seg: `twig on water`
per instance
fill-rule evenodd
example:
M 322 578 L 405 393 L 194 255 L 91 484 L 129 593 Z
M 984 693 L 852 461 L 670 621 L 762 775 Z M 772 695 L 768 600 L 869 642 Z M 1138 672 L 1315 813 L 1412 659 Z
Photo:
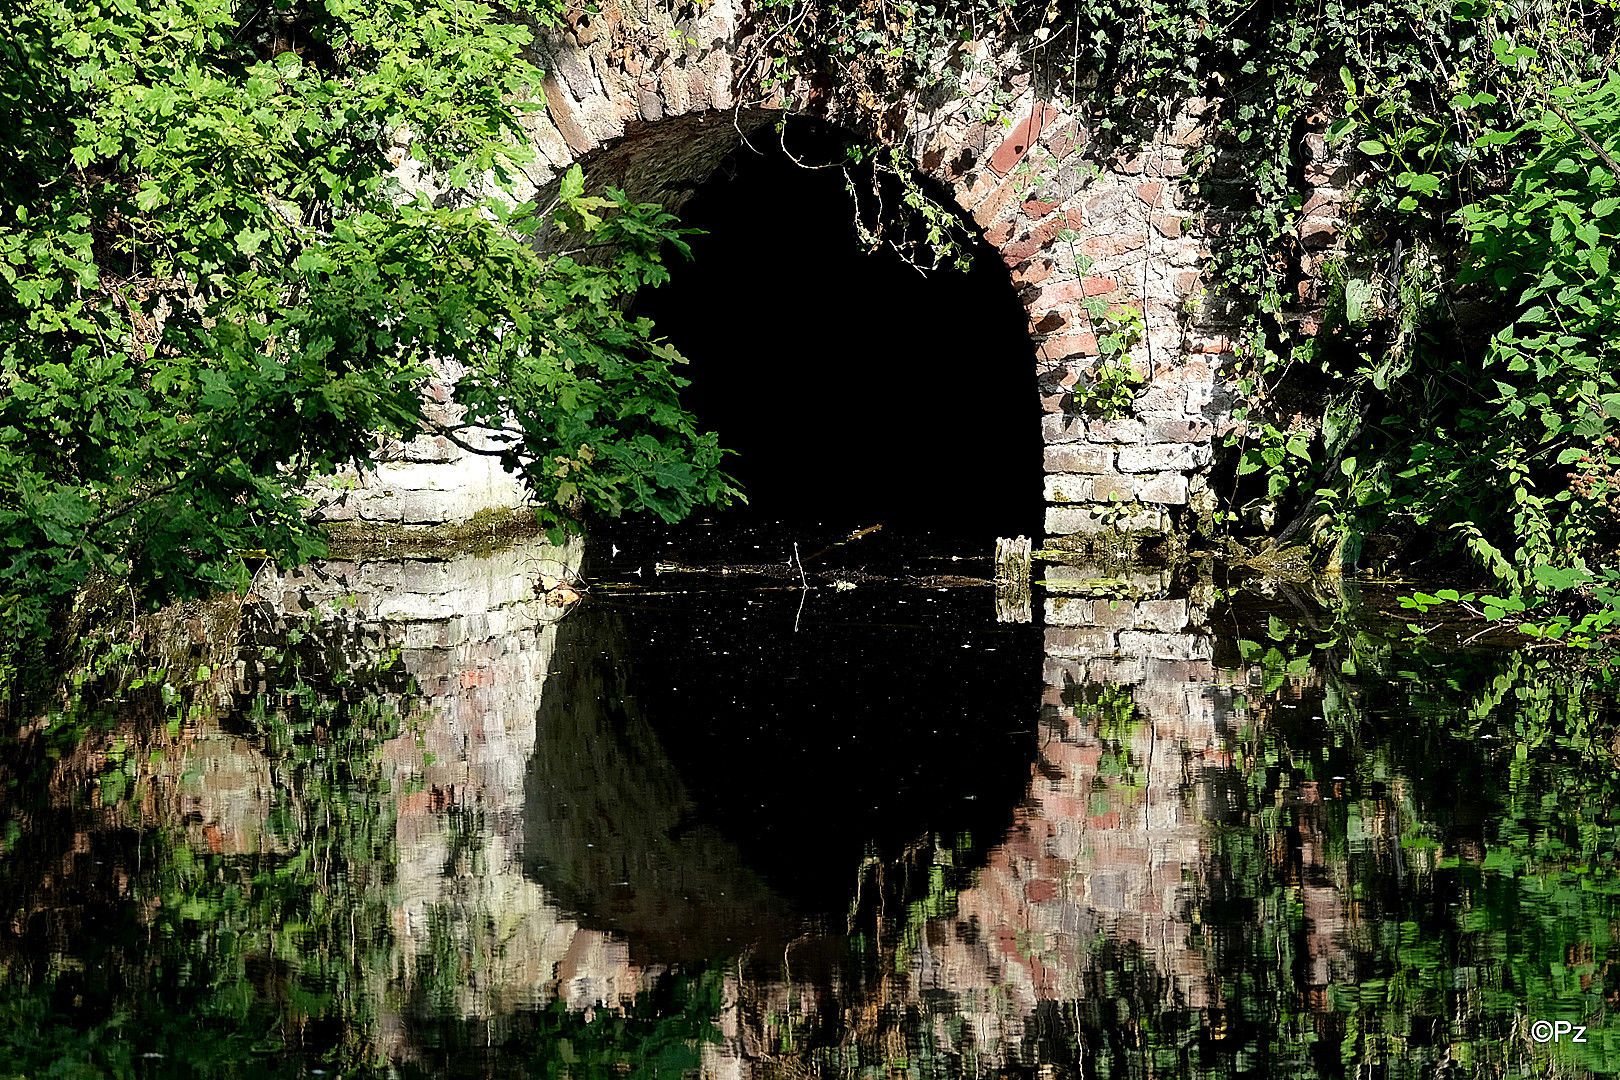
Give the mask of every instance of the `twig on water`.
M 793 542 L 794 559 L 798 566 L 801 576 L 802 587 L 800 604 L 795 619 L 794 633 L 798 632 L 800 620 L 805 602 L 807 598 L 808 584 L 807 576 L 804 569 L 803 562 L 799 555 L 797 541 Z

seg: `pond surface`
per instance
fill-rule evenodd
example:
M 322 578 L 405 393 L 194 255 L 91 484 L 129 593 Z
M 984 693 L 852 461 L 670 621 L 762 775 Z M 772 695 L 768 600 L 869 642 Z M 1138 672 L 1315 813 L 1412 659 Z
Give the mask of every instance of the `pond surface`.
M 584 556 L 585 599 L 554 589 L 581 557 L 531 539 L 481 554 L 324 563 L 294 575 L 261 574 L 250 597 L 177 612 L 113 634 L 71 692 L 30 720 L 0 755 L 0 1076 L 843 1077 L 1613 1076 L 1620 1073 L 1616 702 L 1580 665 L 1540 652 L 1463 647 L 1466 628 L 1435 628 L 1450 645 L 1410 645 L 1392 592 L 1234 582 L 1210 563 L 1159 571 L 1039 566 L 1033 622 L 999 621 L 988 552 L 881 534 L 799 540 L 779 531 L 708 538 L 700 531 L 606 536 Z

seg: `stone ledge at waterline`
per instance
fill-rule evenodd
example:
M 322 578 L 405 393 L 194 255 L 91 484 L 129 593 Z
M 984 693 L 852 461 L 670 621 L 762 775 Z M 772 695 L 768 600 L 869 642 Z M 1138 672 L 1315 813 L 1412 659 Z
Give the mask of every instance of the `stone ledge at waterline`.
M 316 488 L 308 492 L 319 508 L 318 513 L 322 521 L 424 525 L 459 524 L 484 511 L 524 507 L 528 498 L 516 475 L 506 472 L 495 458 L 469 454 L 454 462 L 385 462 L 369 474 L 346 473 L 338 485 Z

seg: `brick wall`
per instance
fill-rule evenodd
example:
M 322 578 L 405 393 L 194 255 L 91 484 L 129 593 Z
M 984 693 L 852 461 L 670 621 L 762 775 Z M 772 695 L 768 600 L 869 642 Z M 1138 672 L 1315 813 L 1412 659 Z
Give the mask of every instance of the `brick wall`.
M 881 125 L 883 140 L 906 145 L 920 172 L 945 185 L 962 211 L 1000 255 L 1029 315 L 1030 423 L 1040 425 L 1045 444 L 1046 531 L 1060 536 L 1117 530 L 1157 532 L 1215 508 L 1208 481 L 1214 439 L 1232 428 L 1233 309 L 1204 276 L 1209 238 L 1220 230 L 1221 209 L 1201 204 L 1188 177 L 1189 159 L 1202 147 L 1218 102 L 1192 98 L 1134 150 L 1100 150 L 1097 119 L 1113 104 L 1101 89 L 1077 90 L 1072 100 L 1037 88 L 1018 41 L 987 39 L 971 47 L 1000 76 L 995 87 L 981 76 L 963 100 L 905 100 L 876 122 L 857 103 L 859 88 L 807 84 L 760 89 L 765 40 L 741 0 L 719 0 L 706 6 L 611 5 L 560 30 L 538 33 L 531 58 L 544 70 L 546 109 L 529 115 L 526 126 L 538 157 L 520 186 L 519 197 L 549 196 L 563 170 L 582 162 L 589 187 L 619 186 L 635 197 L 677 209 L 740 141 L 777 120 L 789 103 L 860 131 Z M 1098 333 L 1081 304 L 1093 299 L 1140 314 L 1145 330 L 1127 360 L 1141 380 L 1129 417 L 1115 422 L 1088 418 L 1080 406 L 1098 361 Z M 1300 297 L 1314 300 L 1314 274 L 1324 250 L 1336 244 L 1347 171 L 1315 134 L 1306 141 L 1308 198 L 1299 217 Z M 445 196 L 411 159 L 402 132 L 398 152 L 401 179 L 433 196 Z M 992 121 L 977 119 L 993 91 L 1014 100 Z M 1241 160 L 1217 157 L 1215 171 L 1241 169 Z M 987 369 L 1005 370 L 1004 358 L 986 358 Z

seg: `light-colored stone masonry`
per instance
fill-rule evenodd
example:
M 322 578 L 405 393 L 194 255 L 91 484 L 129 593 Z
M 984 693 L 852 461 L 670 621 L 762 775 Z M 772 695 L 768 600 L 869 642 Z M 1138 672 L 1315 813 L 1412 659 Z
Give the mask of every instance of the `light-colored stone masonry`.
M 1223 228 L 1219 212 L 1195 206 L 1188 159 L 1201 147 L 1219 102 L 1193 98 L 1138 151 L 1097 152 L 1093 128 L 1107 101 L 1039 92 L 1019 41 L 990 39 L 971 44 L 977 58 L 1001 73 L 999 88 L 980 78 L 966 97 L 944 101 L 908 99 L 884 116 L 879 136 L 854 98 L 859 89 L 811 84 L 760 89 L 767 42 L 739 0 L 721 0 L 681 18 L 661 5 L 621 0 L 563 30 L 537 33 L 532 60 L 544 70 L 545 107 L 525 120 L 536 155 L 518 196 L 547 196 L 567 167 L 581 162 L 590 188 L 621 187 L 633 197 L 677 209 L 743 139 L 775 139 L 774 122 L 791 109 L 905 145 L 920 171 L 947 187 L 964 213 L 998 251 L 1028 313 L 1033 372 L 1029 422 L 1040 424 L 1046 447 L 1046 532 L 1054 534 L 1095 533 L 1110 529 L 1163 530 L 1188 509 L 1207 511 L 1215 504 L 1207 482 L 1214 438 L 1230 429 L 1235 395 L 1222 381 L 1235 356 L 1230 311 L 1203 274 L 1210 238 Z M 484 462 L 441 442 L 420 441 L 394 450 L 397 460 L 338 508 L 347 516 L 429 521 L 437 498 L 449 520 L 466 516 L 483 505 L 511 505 L 515 497 Z M 1097 332 L 1083 305 L 1088 299 L 1140 313 L 1145 331 L 1128 360 L 1142 379 L 1130 418 L 1103 422 L 1082 416 L 1077 392 L 1086 387 L 1098 358 Z M 1314 299 L 1310 278 L 1324 250 L 1337 242 L 1342 192 L 1350 178 L 1317 135 L 1308 137 L 1306 182 L 1314 186 L 1298 220 L 1302 300 Z M 443 197 L 401 146 L 397 152 L 401 177 L 412 187 Z M 998 90 L 1015 98 L 988 122 L 981 97 Z M 411 467 L 430 462 L 440 479 L 426 488 Z M 1213 176 L 1235 175 L 1242 162 L 1216 159 Z M 1095 511 L 1119 500 L 1136 504 L 1105 516 Z M 433 389 L 442 396 L 454 373 Z

